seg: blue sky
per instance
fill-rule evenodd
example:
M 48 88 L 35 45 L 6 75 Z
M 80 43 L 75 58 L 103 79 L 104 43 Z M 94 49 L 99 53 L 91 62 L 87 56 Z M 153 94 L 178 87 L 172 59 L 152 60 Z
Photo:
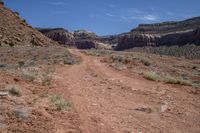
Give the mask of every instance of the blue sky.
M 15 11 L 18 11 L 22 17 L 26 19 L 28 23 L 35 27 L 62 27 L 67 29 L 71 31 L 79 29 L 84 29 L 95 32 L 99 35 L 103 35 L 116 34 L 129 31 L 137 26 L 142 23 L 155 23 L 164 21 L 179 20 L 184 20 L 184 19 L 196 16 L 200 16 L 200 10 L 199 6 L 200 4 L 200 0 L 4 0 L 7 7 L 8 7 Z

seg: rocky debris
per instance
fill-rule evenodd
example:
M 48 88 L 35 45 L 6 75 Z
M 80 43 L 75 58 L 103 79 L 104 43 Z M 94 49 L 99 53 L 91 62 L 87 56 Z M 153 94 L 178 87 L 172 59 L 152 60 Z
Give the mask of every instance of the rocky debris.
M 155 24 L 142 24 L 138 27 L 130 32 L 120 37 L 119 40 L 118 45 L 116 49 L 121 50 L 137 47 L 151 46 L 155 47 L 156 46 L 163 46 L 180 45 L 184 45 L 189 43 L 193 43 L 199 45 L 200 43 L 200 34 L 199 30 L 200 26 L 200 17 L 196 17 L 196 18 L 189 19 L 184 21 L 174 22 L 167 22 Z
M 20 18 L 19 13 L 13 12 L 2 4 L 0 4 L 0 41 L 0 45 L 8 45 L 12 46 L 19 45 L 31 45 L 44 46 L 56 44 L 57 43 L 48 38 L 43 35 L 35 29 L 31 27 L 31 26 L 27 24 L 26 20 Z

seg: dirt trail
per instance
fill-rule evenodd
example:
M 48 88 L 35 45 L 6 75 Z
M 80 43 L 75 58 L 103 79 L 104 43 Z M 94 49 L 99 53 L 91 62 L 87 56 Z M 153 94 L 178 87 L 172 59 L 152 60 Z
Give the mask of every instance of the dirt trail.
M 55 79 L 57 86 L 61 86 L 56 90 L 64 96 L 70 96 L 72 103 L 80 118 L 80 123 L 82 132 L 87 133 L 117 133 L 146 132 L 161 132 L 182 133 L 191 132 L 196 133 L 200 131 L 200 112 L 199 95 L 192 94 L 192 88 L 166 85 L 161 83 L 148 81 L 137 75 L 131 75 L 116 71 L 106 66 L 107 65 L 101 62 L 99 57 L 94 57 L 85 55 L 74 49 L 70 49 L 71 53 L 81 58 L 83 60 L 80 64 L 69 67 L 62 66 L 57 68 Z

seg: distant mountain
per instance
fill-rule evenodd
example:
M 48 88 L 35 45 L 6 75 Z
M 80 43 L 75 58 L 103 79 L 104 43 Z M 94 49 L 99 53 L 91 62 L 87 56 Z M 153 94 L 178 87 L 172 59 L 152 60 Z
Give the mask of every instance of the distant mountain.
M 12 46 L 17 45 L 29 45 L 44 46 L 56 44 L 56 42 L 55 42 L 50 39 L 46 37 L 35 29 L 26 23 L 26 20 L 22 19 L 17 12 L 13 12 L 7 8 L 3 5 L 3 2 L 0 2 L 0 45 L 8 45 Z

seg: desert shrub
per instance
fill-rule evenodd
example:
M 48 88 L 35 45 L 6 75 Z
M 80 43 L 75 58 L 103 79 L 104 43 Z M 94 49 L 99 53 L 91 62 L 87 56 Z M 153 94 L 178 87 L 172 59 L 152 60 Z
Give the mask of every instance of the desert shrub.
M 10 47 L 14 47 L 14 43 L 12 42 L 10 43 L 9 44 Z
M 9 93 L 15 96 L 21 96 L 22 95 L 21 88 L 19 86 L 15 85 L 11 85 L 9 86 L 8 87 Z
M 65 59 L 64 62 L 64 64 L 72 65 L 76 63 L 72 60 L 70 59 Z
M 36 74 L 32 72 L 28 71 L 24 71 L 22 72 L 22 76 L 25 80 L 34 81 L 36 78 Z
M 145 72 L 144 74 L 144 78 L 145 78 L 152 81 L 160 81 L 160 77 L 161 78 L 159 75 L 154 72 Z
M 49 96 L 48 90 L 47 90 L 43 92 L 40 96 L 44 98 Z
M 19 61 L 18 63 L 19 67 L 21 67 L 25 65 L 25 62 L 23 61 Z
M 166 83 L 173 84 L 177 84 L 189 86 L 192 86 L 192 82 L 190 80 L 186 80 L 181 77 L 176 78 L 174 77 L 168 76 L 164 78 L 164 82 Z
M 142 59 L 141 62 L 146 66 L 150 66 L 151 64 L 148 60 Z
M 57 109 L 61 111 L 62 110 L 64 110 L 70 108 L 71 106 L 70 102 L 67 101 L 61 97 L 57 95 L 55 95 L 51 97 L 51 100 L 57 108 Z

